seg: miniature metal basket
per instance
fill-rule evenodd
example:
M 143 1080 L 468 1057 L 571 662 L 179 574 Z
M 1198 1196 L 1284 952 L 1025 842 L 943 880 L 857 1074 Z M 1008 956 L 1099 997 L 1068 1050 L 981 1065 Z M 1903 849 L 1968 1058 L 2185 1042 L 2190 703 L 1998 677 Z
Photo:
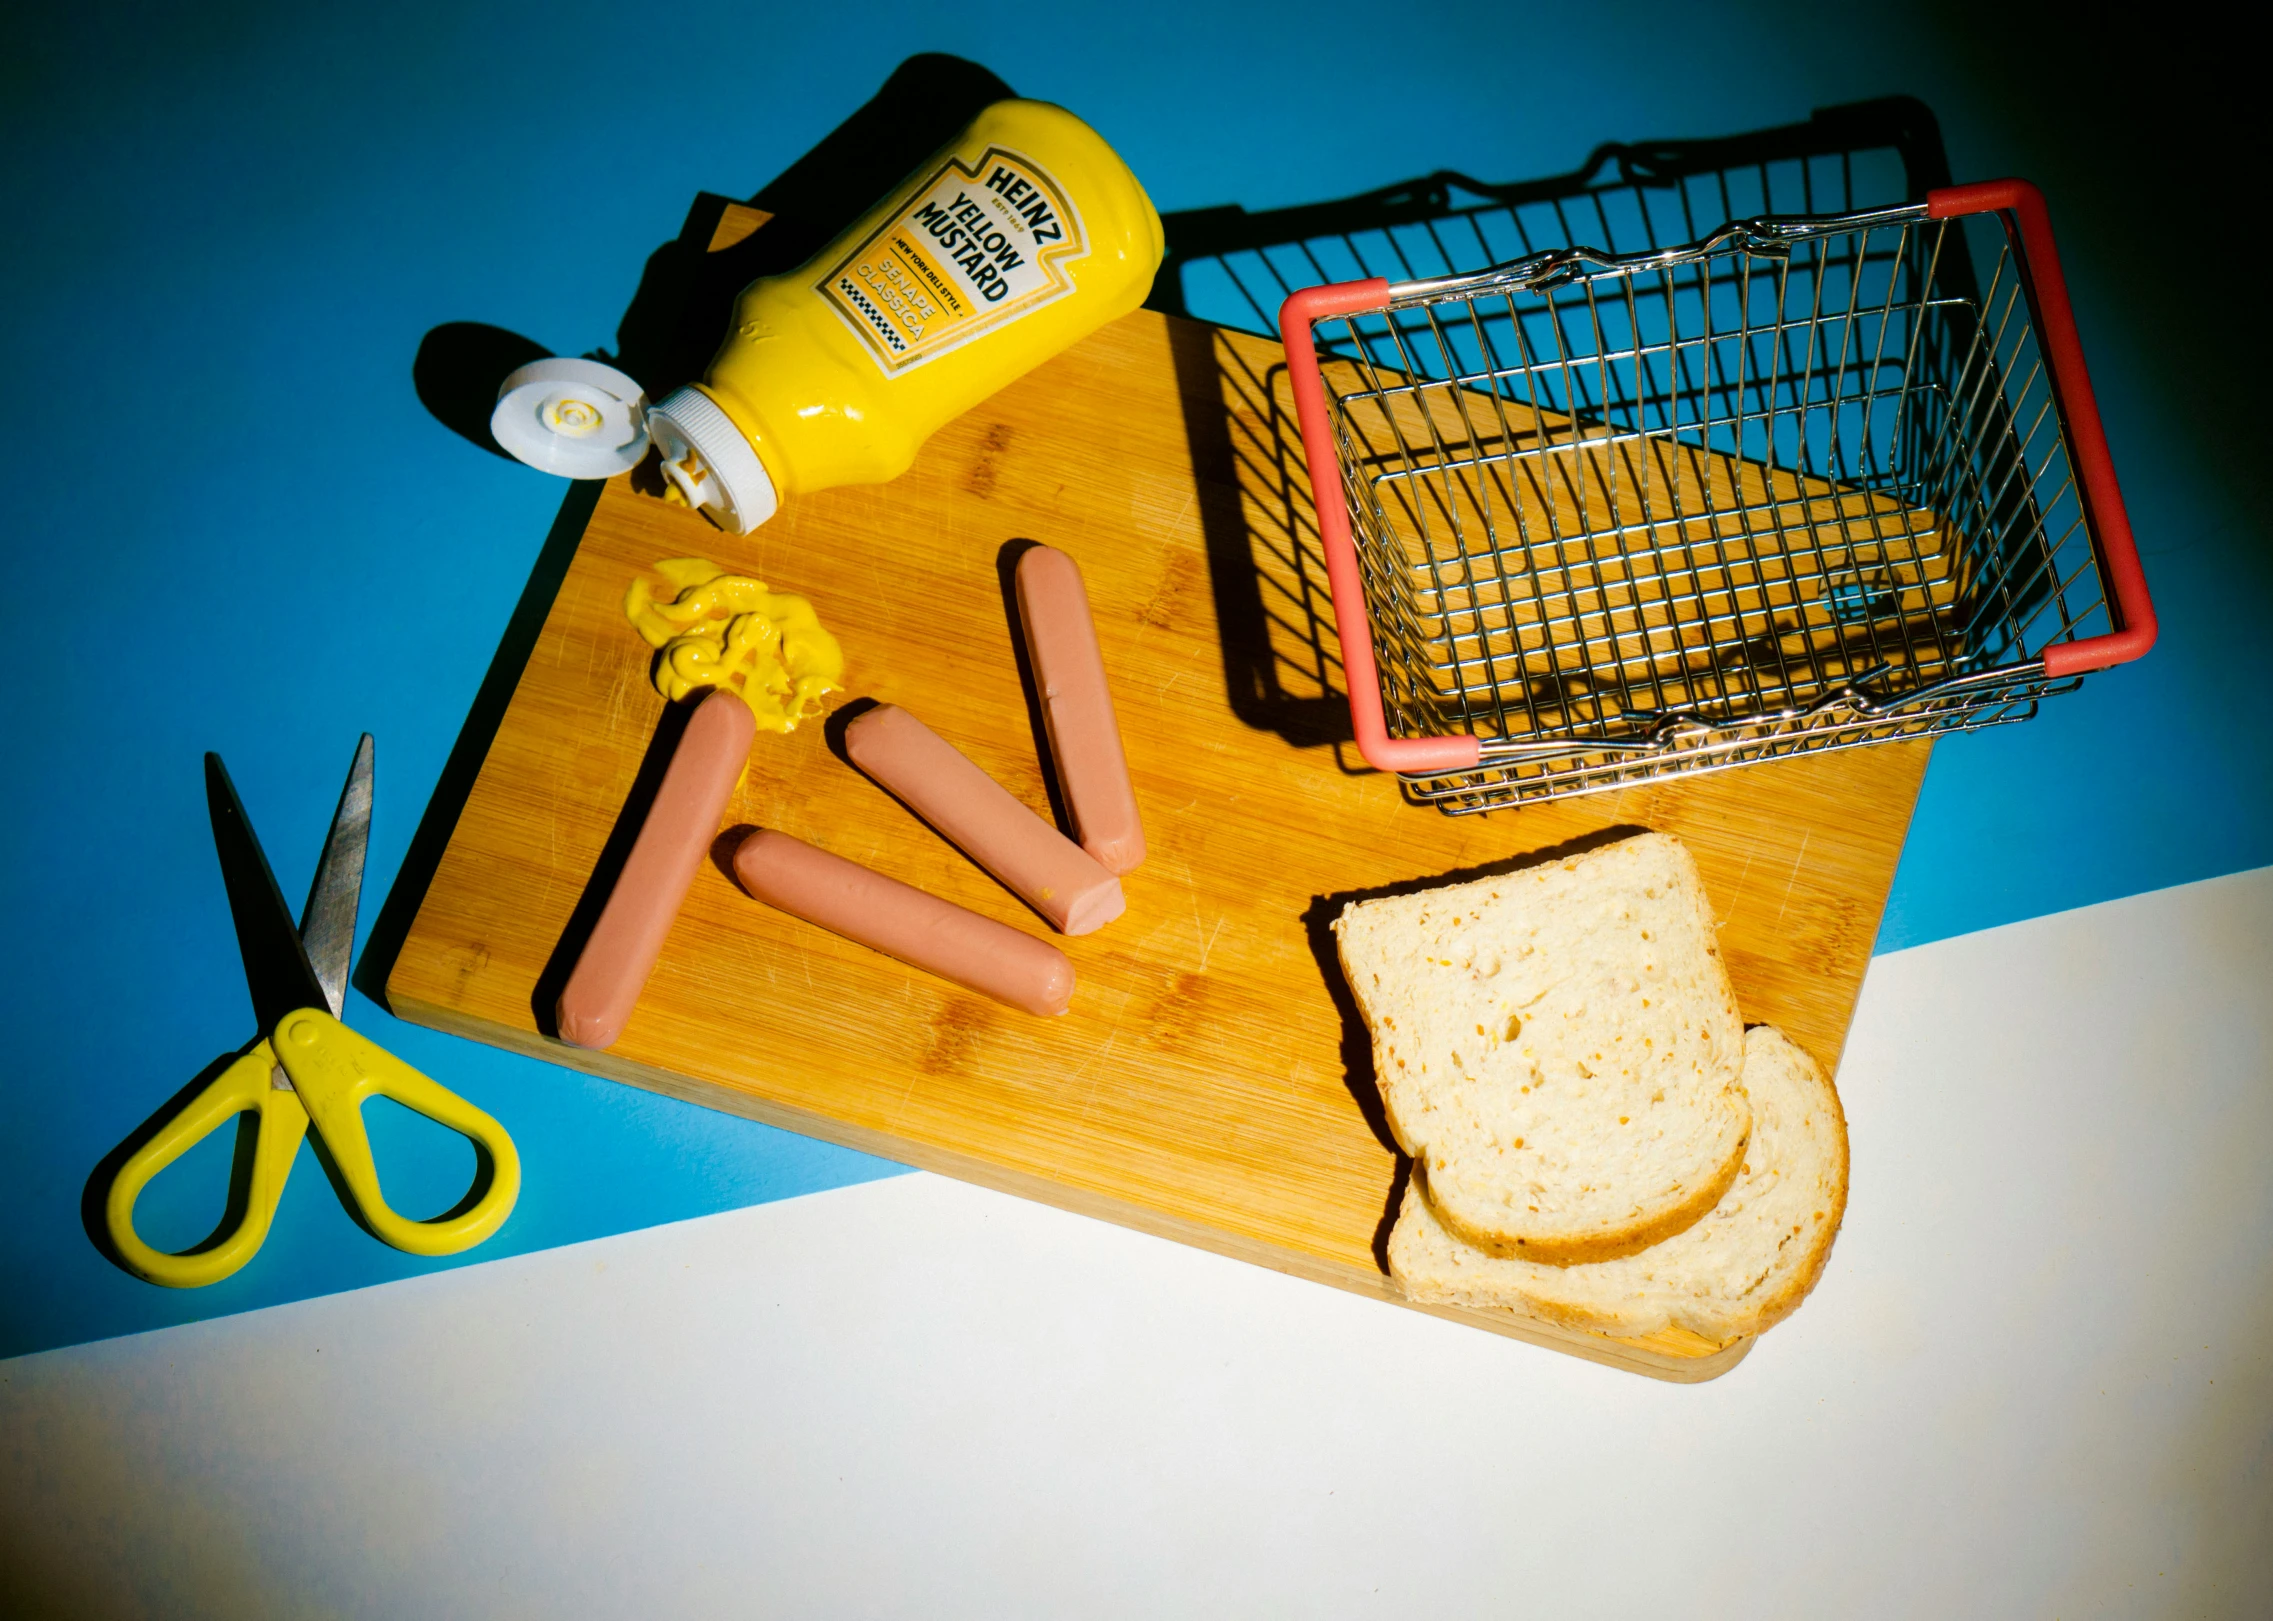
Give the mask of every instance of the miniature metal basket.
M 1775 217 L 1733 223 L 1688 246 L 1620 256 L 1589 248 L 1554 249 L 1478 272 L 1395 284 L 1379 279 L 1308 288 L 1287 297 L 1280 314 L 1359 750 L 1374 767 L 1403 774 L 1409 796 L 1459 814 L 1761 759 L 2027 719 L 2041 698 L 2148 650 L 2156 623 L 2085 370 L 2041 195 L 2022 181 L 1933 190 L 1923 202 L 1840 215 Z M 1953 232 L 2002 229 L 1985 283 L 1943 270 L 1965 256 Z

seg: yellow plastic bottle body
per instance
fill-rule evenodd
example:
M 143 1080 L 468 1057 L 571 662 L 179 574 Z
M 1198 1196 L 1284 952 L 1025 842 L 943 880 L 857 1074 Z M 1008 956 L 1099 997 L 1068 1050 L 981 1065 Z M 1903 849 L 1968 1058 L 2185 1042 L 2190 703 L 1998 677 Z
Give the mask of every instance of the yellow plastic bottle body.
M 1159 217 L 1136 178 L 1100 136 L 1064 109 L 1030 100 L 996 102 L 866 216 L 799 270 L 752 283 L 739 297 L 731 330 L 700 385 L 751 442 L 783 499 L 835 486 L 886 482 L 905 471 L 930 435 L 1028 371 L 1143 303 L 1164 253 Z

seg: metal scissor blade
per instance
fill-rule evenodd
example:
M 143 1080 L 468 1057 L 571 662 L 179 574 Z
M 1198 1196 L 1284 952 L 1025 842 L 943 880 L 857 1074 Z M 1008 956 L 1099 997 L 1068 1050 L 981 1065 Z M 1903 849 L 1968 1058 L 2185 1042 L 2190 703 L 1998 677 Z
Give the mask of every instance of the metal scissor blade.
M 368 842 L 373 796 L 373 740 L 367 732 L 359 741 L 301 917 L 299 935 L 312 968 L 325 993 L 333 1017 L 342 1017 Z
M 251 995 L 262 1034 L 269 1034 L 284 1016 L 299 1009 L 328 1007 L 327 993 L 311 965 L 264 854 L 218 754 L 205 755 L 209 813 Z

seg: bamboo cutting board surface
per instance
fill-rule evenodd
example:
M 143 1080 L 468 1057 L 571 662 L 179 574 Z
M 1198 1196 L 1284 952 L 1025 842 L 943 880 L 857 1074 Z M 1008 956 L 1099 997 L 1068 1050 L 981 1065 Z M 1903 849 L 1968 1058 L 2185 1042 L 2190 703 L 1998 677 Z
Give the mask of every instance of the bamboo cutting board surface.
M 1347 743 L 1323 581 L 1277 345 L 1139 311 L 944 429 L 897 482 L 801 497 L 752 537 L 729 537 L 617 478 L 603 492 L 387 982 L 400 1016 L 1388 1300 L 1400 1300 L 1379 1259 L 1403 1176 L 1381 1116 L 1365 1036 L 1336 968 L 1326 926 L 1345 899 L 1532 859 L 1623 828 L 1676 832 L 1703 868 L 1746 1020 L 1775 1022 L 1835 1069 L 1925 762 L 1923 743 L 1817 755 L 1477 817 L 1451 818 L 1403 802 L 1396 780 L 1364 771 Z M 1040 812 L 1051 808 L 1003 589 L 1005 561 L 1021 540 L 1060 546 L 1084 568 L 1147 828 L 1150 860 L 1125 880 L 1127 914 L 1098 934 L 1062 942 L 1079 975 L 1072 1013 L 1049 1021 L 1014 1012 L 758 905 L 727 877 L 735 828 L 774 826 L 1033 933 L 1046 926 L 833 753 L 821 724 L 758 742 L 711 864 L 701 871 L 627 1032 L 609 1053 L 584 1052 L 548 1037 L 549 1005 L 601 893 L 592 881 L 628 804 L 659 767 L 665 708 L 619 605 L 632 576 L 663 558 L 695 555 L 810 597 L 847 652 L 849 693 L 907 706 Z M 1745 1353 L 1677 1331 L 1631 1342 L 1556 1330 L 1499 1312 L 1438 1314 L 1663 1378 L 1711 1378 Z

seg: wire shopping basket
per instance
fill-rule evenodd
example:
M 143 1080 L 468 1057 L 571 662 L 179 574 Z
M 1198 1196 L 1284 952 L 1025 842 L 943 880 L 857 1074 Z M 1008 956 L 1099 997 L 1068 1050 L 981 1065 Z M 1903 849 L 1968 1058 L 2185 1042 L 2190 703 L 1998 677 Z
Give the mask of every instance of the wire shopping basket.
M 2156 626 L 2082 358 L 2041 195 L 2023 181 L 1932 190 L 1923 202 L 1854 213 L 1741 220 L 1687 246 L 1619 256 L 1583 246 L 1551 250 L 1478 272 L 1391 284 L 1380 278 L 1304 289 L 1286 298 L 1280 317 L 1359 750 L 1374 767 L 1403 774 L 1409 796 L 1458 814 L 1767 758 L 2026 719 L 2042 698 L 2149 649 Z M 2002 228 L 1978 291 L 1953 232 Z

